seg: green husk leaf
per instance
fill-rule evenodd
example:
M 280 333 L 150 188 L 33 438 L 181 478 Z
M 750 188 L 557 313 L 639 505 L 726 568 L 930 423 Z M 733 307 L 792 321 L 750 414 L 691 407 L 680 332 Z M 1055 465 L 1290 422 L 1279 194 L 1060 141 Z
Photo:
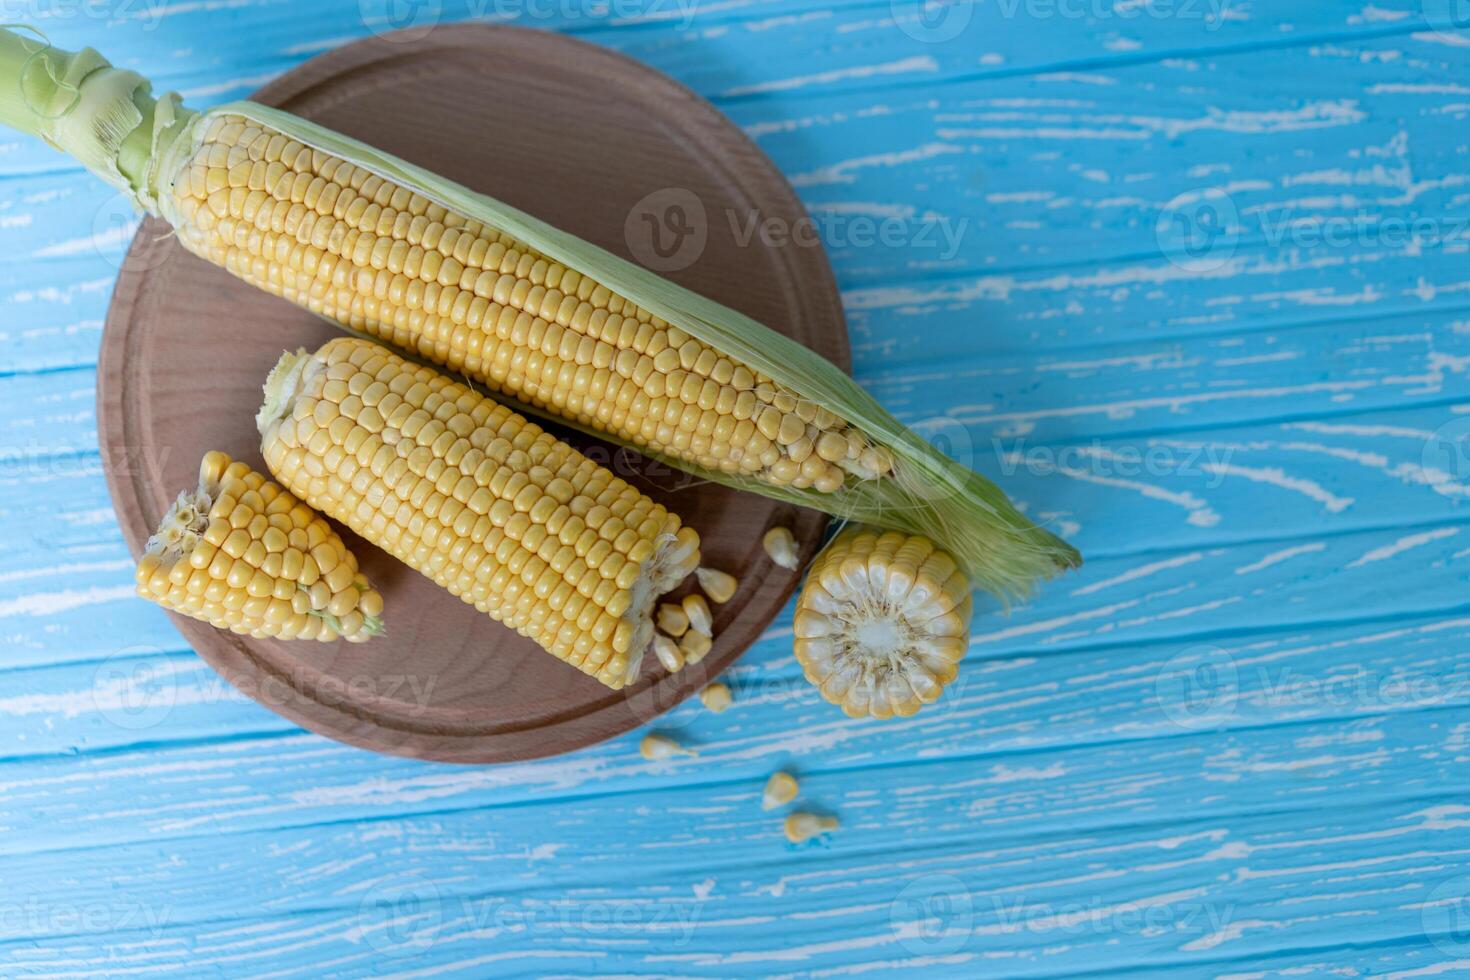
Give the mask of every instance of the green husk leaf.
M 181 107 L 177 96 L 171 92 L 156 100 L 150 94 L 150 82 L 135 72 L 115 68 L 93 48 L 71 53 L 54 47 L 35 28 L 19 27 L 37 36 L 31 37 L 0 27 L 0 123 L 36 136 L 73 157 L 108 184 L 127 194 L 139 210 L 156 210 L 156 168 L 193 114 Z
M 556 416 L 555 420 L 711 481 L 864 523 L 926 535 L 951 551 L 976 584 L 1004 598 L 1028 595 L 1036 581 L 1081 563 L 1078 552 L 1059 538 L 1025 518 L 993 483 L 941 453 L 897 420 L 841 369 L 816 353 L 735 310 L 708 299 L 504 203 L 473 191 L 389 154 L 287 112 L 251 102 L 236 102 L 210 110 L 196 125 L 218 115 L 238 115 L 277 130 L 306 145 L 344 159 L 414 191 L 448 209 L 495 227 L 568 267 L 584 273 L 707 344 L 765 374 L 794 393 L 828 409 L 895 454 L 895 472 L 891 478 L 851 481 L 837 494 L 773 486 L 754 477 L 716 472 Z M 532 405 L 516 402 L 522 410 L 546 416 Z

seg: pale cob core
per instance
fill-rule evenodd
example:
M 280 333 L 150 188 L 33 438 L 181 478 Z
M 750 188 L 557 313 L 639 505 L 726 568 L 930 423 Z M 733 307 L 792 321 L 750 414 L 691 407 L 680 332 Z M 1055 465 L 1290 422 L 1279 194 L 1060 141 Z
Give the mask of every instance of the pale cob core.
M 134 576 L 139 594 L 169 609 L 235 632 L 260 637 L 363 641 L 382 632 L 382 599 L 359 570 L 356 559 L 329 524 L 300 500 L 247 465 L 216 451 L 203 456 L 197 490 L 182 492 L 147 543 Z
M 795 651 L 808 679 L 818 686 L 823 696 L 852 716 L 908 716 L 938 697 L 943 687 L 957 675 L 958 663 L 967 649 L 972 604 L 970 583 L 951 557 L 925 537 L 851 527 L 840 533 L 814 561 L 800 595 L 794 620 Z
M 223 115 L 208 120 L 198 146 L 180 168 L 165 196 L 165 212 L 186 247 L 241 278 L 336 321 L 417 354 L 548 413 L 609 433 L 645 448 L 723 472 L 753 476 L 777 485 L 837 492 L 847 477 L 874 478 L 892 472 L 892 455 L 839 418 L 616 295 L 591 278 L 548 259 L 495 229 L 442 208 L 418 194 L 241 116 Z
M 267 467 L 287 488 L 458 596 L 609 687 L 618 688 L 636 678 L 643 654 L 653 638 L 652 608 L 657 600 L 699 565 L 698 536 L 661 505 L 503 405 L 369 341 L 342 337 L 312 354 L 285 355 L 267 385 L 267 401 L 258 418 Z

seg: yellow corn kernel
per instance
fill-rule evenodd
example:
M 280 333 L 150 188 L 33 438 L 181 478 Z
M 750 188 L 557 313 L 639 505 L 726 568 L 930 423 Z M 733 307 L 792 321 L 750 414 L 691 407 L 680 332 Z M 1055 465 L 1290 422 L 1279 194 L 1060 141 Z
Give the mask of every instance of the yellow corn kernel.
M 689 619 L 682 606 L 674 603 L 664 603 L 659 606 L 658 612 L 657 625 L 660 630 L 675 638 L 682 637 L 689 627 Z
M 733 597 L 738 587 L 738 579 L 734 576 L 718 570 L 701 567 L 696 570 L 696 578 L 700 587 L 709 600 L 718 604 L 723 604 Z
M 677 643 L 669 637 L 661 633 L 656 633 L 653 640 L 653 649 L 657 658 L 662 666 L 670 673 L 677 672 L 685 666 L 685 658 Z
M 712 616 L 707 602 L 704 597 L 696 594 L 691 594 L 684 597 L 682 601 L 682 608 L 689 621 L 689 627 L 694 632 L 708 637 L 712 636 Z
M 709 636 L 691 629 L 679 640 L 679 649 L 683 653 L 687 664 L 697 664 L 709 653 L 712 647 L 712 640 Z
M 813 838 L 836 830 L 839 826 L 838 818 L 796 811 L 785 818 L 783 825 L 785 835 L 790 842 L 796 844 L 803 843 Z
M 778 771 L 770 776 L 763 790 L 762 797 L 762 810 L 772 810 L 788 803 L 795 799 L 798 793 L 798 784 L 796 779 L 786 772 Z
M 767 531 L 762 540 L 763 548 L 774 563 L 783 568 L 794 570 L 799 566 L 799 550 L 793 535 L 789 528 L 778 526 Z
M 679 756 L 694 756 L 698 754 L 696 750 L 686 747 L 669 737 L 654 733 L 650 733 L 641 740 L 639 747 L 640 754 L 645 760 L 656 761 L 665 760 Z
M 701 689 L 699 696 L 702 704 L 708 709 L 719 714 L 727 709 L 734 703 L 729 687 L 723 683 L 716 682 L 708 685 Z

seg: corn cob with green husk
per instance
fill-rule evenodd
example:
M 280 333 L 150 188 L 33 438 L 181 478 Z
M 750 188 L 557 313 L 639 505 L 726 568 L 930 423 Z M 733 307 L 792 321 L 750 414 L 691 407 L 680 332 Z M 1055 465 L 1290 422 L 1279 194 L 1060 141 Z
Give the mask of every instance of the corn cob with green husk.
M 946 457 L 898 422 L 835 365 L 763 325 L 493 199 L 286 112 L 242 101 L 196 114 L 170 93 L 155 100 L 141 76 L 113 68 L 91 49 L 70 55 L 0 30 L 0 121 L 44 137 L 132 196 L 138 206 L 171 222 L 182 245 L 250 282 L 346 327 L 470 378 L 503 397 L 711 480 L 866 523 L 920 534 L 944 544 L 978 584 L 1002 596 L 1027 593 L 1036 580 L 1080 561 L 1074 549 L 1024 518 L 992 483 Z

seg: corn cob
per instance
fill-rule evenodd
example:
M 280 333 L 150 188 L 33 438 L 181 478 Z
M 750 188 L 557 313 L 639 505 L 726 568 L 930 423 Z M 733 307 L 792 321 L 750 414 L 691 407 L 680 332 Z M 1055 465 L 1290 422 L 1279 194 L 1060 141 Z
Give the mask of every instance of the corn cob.
M 794 619 L 795 653 L 807 677 L 828 701 L 838 705 L 849 715 L 883 718 L 911 715 L 936 698 L 957 673 L 958 663 L 967 649 L 972 604 L 970 583 L 951 557 L 925 538 L 850 526 L 838 534 L 812 564 L 798 601 Z
M 202 457 L 198 488 L 181 493 L 145 546 L 134 576 L 139 594 L 169 609 L 232 631 L 257 637 L 363 641 L 382 632 L 382 600 L 358 569 L 357 560 L 328 523 L 297 498 L 246 465 L 216 451 Z
M 267 383 L 265 403 L 257 419 L 266 466 L 288 489 L 490 616 L 525 635 L 562 660 L 616 689 L 634 680 L 654 633 L 653 609 L 657 599 L 699 566 L 699 536 L 658 503 L 504 406 L 369 341 L 341 337 L 312 354 L 284 354 Z
M 891 471 L 893 457 L 844 421 L 630 302 L 596 281 L 465 215 L 448 211 L 424 196 L 242 116 L 212 116 L 160 205 L 185 247 L 258 287 L 462 374 L 524 404 L 707 468 L 750 475 L 775 484 L 832 492 L 841 488 L 848 473 L 872 479 Z
M 142 77 L 114 69 L 91 49 L 70 55 L 0 30 L 0 121 L 46 137 L 173 225 L 182 245 L 243 279 L 356 331 L 461 374 L 531 410 L 600 434 L 707 478 L 866 523 L 879 524 L 941 540 L 979 584 L 1003 596 L 1026 593 L 1035 581 L 1081 560 L 1069 546 L 1024 518 L 997 488 L 908 431 L 833 364 L 754 321 L 502 204 L 286 112 L 242 102 L 194 114 L 169 93 L 154 101 Z

